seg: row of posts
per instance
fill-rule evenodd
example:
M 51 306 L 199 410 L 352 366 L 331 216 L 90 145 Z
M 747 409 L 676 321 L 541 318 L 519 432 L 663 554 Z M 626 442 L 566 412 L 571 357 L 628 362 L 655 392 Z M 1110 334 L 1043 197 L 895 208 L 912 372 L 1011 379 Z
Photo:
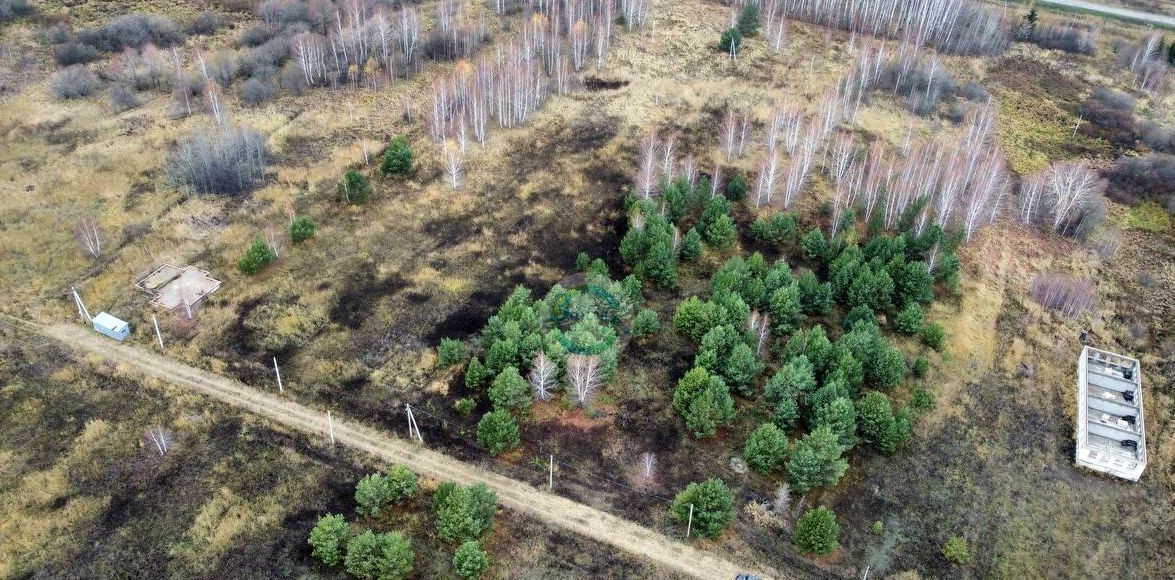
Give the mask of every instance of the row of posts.
M 410 439 L 416 439 L 419 443 L 424 444 L 423 437 L 410 404 L 404 403 L 408 426 L 408 434 Z M 284 393 L 284 386 L 276 356 L 272 360 L 279 393 Z M 332 414 L 329 410 L 326 412 L 328 433 L 332 446 L 336 443 Z M 548 471 L 548 489 L 553 491 L 554 477 L 554 455 L 550 453 Z M 161 350 L 165 348 L 156 316 L 152 314 L 152 319 L 158 342 Z M 694 505 L 690 504 L 689 514 L 687 523 L 686 538 L 690 538 L 692 534 L 692 524 Z

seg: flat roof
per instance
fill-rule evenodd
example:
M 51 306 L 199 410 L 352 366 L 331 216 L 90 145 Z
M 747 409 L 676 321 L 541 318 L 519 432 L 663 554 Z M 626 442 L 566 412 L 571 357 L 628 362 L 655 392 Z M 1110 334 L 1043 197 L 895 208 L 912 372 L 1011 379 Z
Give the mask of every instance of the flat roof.
M 105 312 L 101 312 L 93 318 L 93 323 L 111 329 L 117 329 L 127 324 L 126 322 Z
M 1076 458 L 1078 464 L 1128 479 L 1137 480 L 1147 463 L 1140 362 L 1136 359 L 1087 346 L 1083 348 L 1078 363 L 1078 384 L 1076 437 L 1077 441 Z

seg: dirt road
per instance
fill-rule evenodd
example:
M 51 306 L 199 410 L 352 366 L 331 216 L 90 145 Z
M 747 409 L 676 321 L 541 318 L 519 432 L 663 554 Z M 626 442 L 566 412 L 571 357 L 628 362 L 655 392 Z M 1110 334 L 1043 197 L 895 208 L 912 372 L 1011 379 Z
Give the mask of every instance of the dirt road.
M 1069 8 L 1091 12 L 1096 14 L 1171 28 L 1175 28 L 1175 16 L 1155 14 L 1132 9 L 1113 6 L 1081 0 L 1040 0 L 1040 4 L 1046 6 Z
M 502 476 L 339 416 L 333 416 L 333 428 L 336 442 L 373 455 L 386 462 L 404 464 L 431 478 L 455 481 L 465 484 L 483 483 L 496 493 L 503 506 L 529 515 L 550 524 L 613 546 L 685 575 L 709 580 L 734 578 L 738 573 L 751 572 L 764 577 L 785 578 L 791 576 L 768 570 L 751 570 L 713 554 L 699 550 L 634 523 L 599 510 L 538 489 L 528 484 Z M 59 341 L 76 351 L 129 367 L 135 372 L 193 390 L 303 432 L 326 438 L 328 427 L 326 413 L 269 393 L 262 392 L 238 382 L 102 337 L 83 327 L 71 325 L 40 326 L 21 321 L 20 327 Z

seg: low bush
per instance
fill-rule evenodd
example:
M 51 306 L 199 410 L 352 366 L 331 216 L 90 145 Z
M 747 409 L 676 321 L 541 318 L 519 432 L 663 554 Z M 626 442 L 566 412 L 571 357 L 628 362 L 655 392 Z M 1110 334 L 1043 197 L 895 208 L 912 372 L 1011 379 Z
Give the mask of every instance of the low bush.
M 970 560 L 970 555 L 967 542 L 964 538 L 957 536 L 951 536 L 944 545 L 942 552 L 945 558 L 949 561 L 956 564 L 967 564 Z
M 409 541 L 400 532 L 378 533 L 369 530 L 355 536 L 348 542 L 345 566 L 347 572 L 358 578 L 366 580 L 397 580 L 408 577 L 412 569 L 414 557 Z
M 1079 113 L 1090 125 L 1083 125 L 1085 133 L 1099 133 L 1116 146 L 1127 148 L 1133 146 L 1140 132 L 1133 114 L 1136 100 L 1131 96 L 1111 88 L 1102 87 L 1095 90 L 1091 96 L 1082 104 Z
M 937 351 L 941 351 L 945 345 L 945 332 L 939 323 L 929 323 L 924 326 L 922 332 L 921 336 L 923 344 Z
M 259 238 L 254 240 L 247 253 L 238 263 L 238 269 L 245 274 L 252 275 L 262 270 L 276 259 L 277 255 L 269 245 L 263 240 Z
M 718 45 L 718 49 L 725 53 L 737 53 L 741 47 L 743 37 L 737 28 L 731 27 L 723 32 Z
M 221 26 L 221 20 L 215 13 L 208 11 L 203 11 L 191 20 L 186 27 L 188 34 L 197 35 L 210 35 L 215 33 Z
M 353 170 L 349 170 L 345 173 L 343 182 L 339 184 L 338 188 L 340 196 L 349 203 L 356 204 L 364 203 L 369 197 L 371 193 L 371 188 L 370 183 L 365 176 Z
M 120 113 L 138 107 L 141 103 L 134 88 L 122 83 L 115 83 L 111 87 L 108 93 L 108 97 L 111 108 L 117 113 Z
M 453 567 L 459 577 L 466 579 L 472 579 L 479 578 L 489 566 L 490 562 L 488 555 L 483 551 L 477 541 L 466 541 L 456 551 L 452 560 Z
M 676 496 L 671 506 L 671 511 L 680 524 L 688 524 L 692 517 L 692 533 L 702 537 L 713 538 L 717 537 L 729 526 L 733 519 L 733 497 L 728 487 L 721 479 L 714 478 L 703 482 L 691 483 Z
M 313 219 L 306 216 L 299 216 L 290 225 L 290 232 L 292 240 L 295 244 L 300 243 L 314 236 L 317 226 Z
M 1154 153 L 1138 157 L 1126 156 L 1119 158 L 1106 174 L 1109 183 L 1107 194 L 1112 200 L 1132 205 L 1144 200 L 1151 200 L 1167 208 L 1168 211 L 1175 213 L 1175 156 L 1161 153 Z
M 414 153 L 406 137 L 400 136 L 391 141 L 385 152 L 380 166 L 381 172 L 387 175 L 395 175 L 402 176 L 410 174 L 413 170 L 414 164 Z
M 73 65 L 54 73 L 49 80 L 49 87 L 55 96 L 61 99 L 77 99 L 90 96 L 101 90 L 102 84 L 97 75 L 83 65 Z
M 328 514 L 320 517 L 309 535 L 308 542 L 312 547 L 312 556 L 318 559 L 328 566 L 334 566 L 342 562 L 346 543 L 350 534 L 350 526 L 341 514 Z
M 1067 23 L 1063 24 L 1037 24 L 1029 39 L 1033 43 L 1043 48 L 1079 54 L 1092 55 L 1096 53 L 1098 39 L 1100 35 L 1099 30 L 1075 23 Z
M 0 0 L 0 24 L 29 13 L 33 10 L 28 0 Z
M 276 94 L 276 90 L 272 83 L 254 77 L 248 79 L 242 83 L 239 88 L 239 95 L 243 102 L 250 105 L 259 105 L 273 98 Z
M 168 172 L 174 183 L 194 194 L 241 195 L 249 192 L 261 182 L 264 176 L 266 149 L 263 137 L 252 129 L 227 125 L 215 125 L 195 132 L 176 147 L 169 159 Z
M 1144 137 L 1144 141 L 1153 151 L 1175 154 L 1175 123 L 1163 126 L 1159 125 L 1152 125 L 1146 132 Z
M 477 425 L 477 442 L 492 455 L 497 455 L 517 446 L 520 441 L 518 424 L 508 411 L 502 410 L 495 410 L 484 415 Z
M 1038 274 L 1033 279 L 1030 285 L 1030 293 L 1035 301 L 1048 309 L 1056 311 L 1067 317 L 1072 318 L 1091 310 L 1096 303 L 1097 297 L 1097 290 L 1093 280 L 1089 278 L 1081 278 L 1060 274 Z
M 441 368 L 449 368 L 463 361 L 467 355 L 464 345 L 458 340 L 450 338 L 443 338 L 437 346 L 437 366 Z
M 78 32 L 77 38 L 79 42 L 89 45 L 100 51 L 111 52 L 120 51 L 128 47 L 139 48 L 149 44 L 159 47 L 168 47 L 176 45 L 183 41 L 183 35 L 174 21 L 164 16 L 153 14 L 133 13 L 115 17 L 96 27 L 85 29 Z
M 75 41 L 71 41 L 63 44 L 55 51 L 55 59 L 58 64 L 65 66 L 87 63 L 96 60 L 100 57 L 100 52 L 95 47 Z
M 808 510 L 799 520 L 796 525 L 793 540 L 798 549 L 804 553 L 822 556 L 830 554 L 838 547 L 839 529 L 834 512 L 824 506 Z

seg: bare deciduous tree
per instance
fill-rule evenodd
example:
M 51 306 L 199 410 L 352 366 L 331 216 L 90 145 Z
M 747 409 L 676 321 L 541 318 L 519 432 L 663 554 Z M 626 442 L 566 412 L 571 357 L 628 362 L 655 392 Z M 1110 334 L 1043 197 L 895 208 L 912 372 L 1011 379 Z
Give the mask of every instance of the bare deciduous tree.
M 529 377 L 530 384 L 535 398 L 541 400 L 548 400 L 553 396 L 552 392 L 557 383 L 556 381 L 558 369 L 557 365 L 541 351 L 534 359 Z
M 78 240 L 84 251 L 94 258 L 100 258 L 102 251 L 102 234 L 96 220 L 90 217 L 80 219 L 75 228 L 75 233 Z
M 565 379 L 576 404 L 585 406 L 603 384 L 603 371 L 599 357 L 594 355 L 571 354 L 567 356 L 566 362 Z
M 161 457 L 165 456 L 172 446 L 173 438 L 169 430 L 164 429 L 162 426 L 156 426 L 149 429 L 144 433 L 144 437 L 148 443 L 148 446 Z
M 637 187 L 641 194 L 643 199 L 651 199 L 656 189 L 658 182 L 657 166 L 658 162 L 658 142 L 654 135 L 648 135 L 641 143 L 639 152 L 638 169 L 636 180 Z
M 444 143 L 442 152 L 443 156 L 446 174 L 450 185 L 452 189 L 456 189 L 460 187 L 462 180 L 464 164 L 464 154 L 460 146 L 453 141 L 449 140 Z

